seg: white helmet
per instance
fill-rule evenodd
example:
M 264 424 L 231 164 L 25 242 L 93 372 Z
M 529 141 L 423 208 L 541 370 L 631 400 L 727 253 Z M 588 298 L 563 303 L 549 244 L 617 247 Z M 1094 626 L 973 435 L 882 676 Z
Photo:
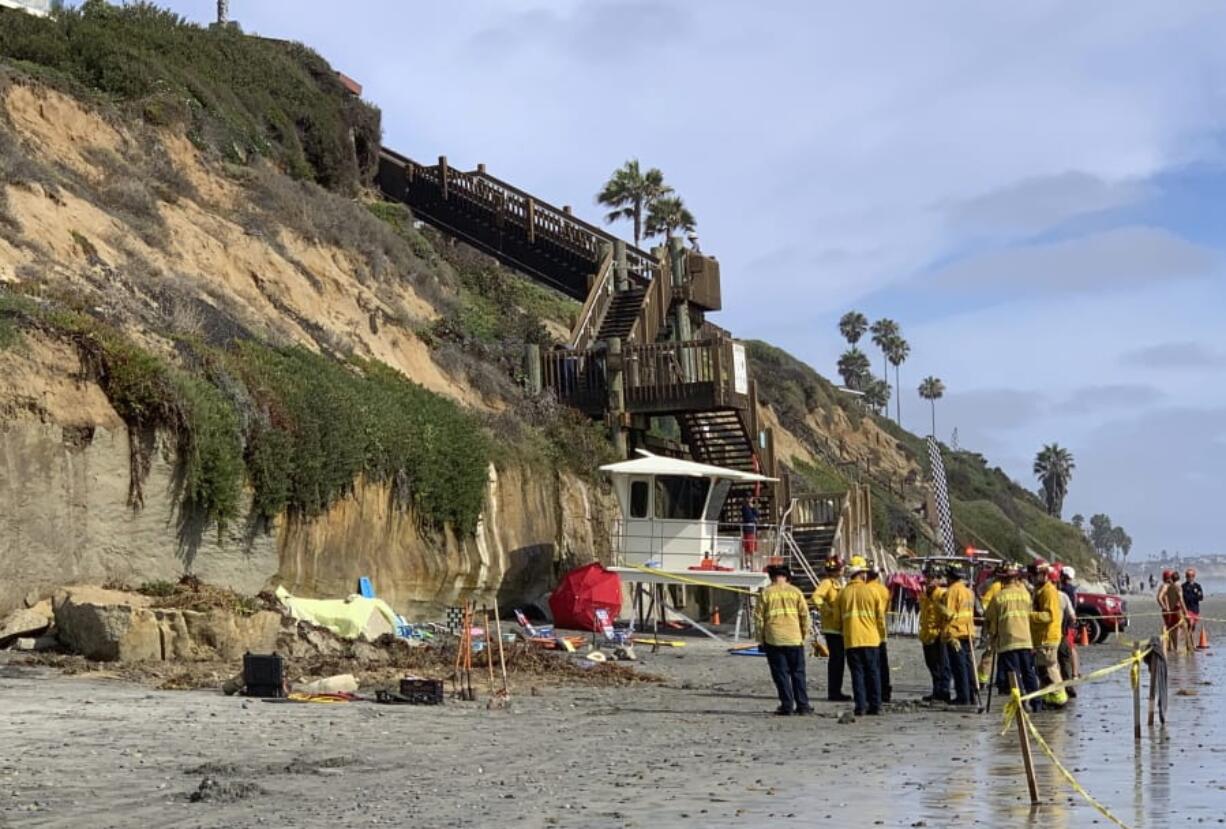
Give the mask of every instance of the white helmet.
M 1070 566 L 1067 566 L 1062 569 L 1062 575 L 1066 576 L 1070 580 L 1076 579 L 1076 572 L 1074 568 Z

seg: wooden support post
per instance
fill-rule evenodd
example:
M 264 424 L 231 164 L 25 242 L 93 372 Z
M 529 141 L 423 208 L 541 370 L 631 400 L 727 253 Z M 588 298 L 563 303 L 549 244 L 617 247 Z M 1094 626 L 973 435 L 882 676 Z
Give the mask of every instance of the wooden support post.
M 613 253 L 615 273 L 615 291 L 620 293 L 629 289 L 629 275 L 626 243 L 620 239 L 616 239 L 613 244 Z
M 1022 756 L 1032 806 L 1040 804 L 1037 780 L 1035 774 L 1028 733 L 1025 722 L 1025 710 L 1019 710 L 1016 714 L 1017 727 Z M 1018 690 L 1018 681 L 1015 673 L 1011 671 L 1008 676 L 1011 687 L 1014 691 Z
M 610 436 L 620 457 L 627 457 L 627 440 L 626 431 L 623 425 L 623 415 L 625 411 L 625 395 L 622 344 L 620 337 L 612 337 L 607 342 L 606 369 L 609 395 L 608 404 L 608 411 L 610 419 Z
M 525 346 L 524 361 L 524 368 L 527 381 L 527 390 L 530 395 L 538 395 L 542 390 L 542 368 L 540 346 L 534 343 L 530 343 Z
M 1149 727 L 1153 727 L 1155 723 L 1155 717 L 1156 697 L 1157 689 L 1152 660 L 1150 664 L 1149 677 L 1148 711 L 1147 724 Z
M 441 196 L 443 200 L 447 200 L 449 192 L 449 169 L 446 156 L 440 156 L 438 165 L 439 169 L 439 175 L 441 191 Z
M 482 175 L 486 174 L 486 165 L 483 163 L 477 163 L 477 173 Z
M 535 243 L 535 200 L 529 197 L 526 202 L 526 217 L 528 241 L 531 245 Z
M 1140 698 L 1140 683 L 1139 668 L 1135 661 L 1130 671 L 1130 678 L 1132 686 L 1133 704 L 1134 735 L 1134 739 L 1137 743 L 1141 741 Z M 1140 650 L 1139 646 L 1134 646 L 1133 653 L 1134 660 L 1139 658 L 1140 654 Z

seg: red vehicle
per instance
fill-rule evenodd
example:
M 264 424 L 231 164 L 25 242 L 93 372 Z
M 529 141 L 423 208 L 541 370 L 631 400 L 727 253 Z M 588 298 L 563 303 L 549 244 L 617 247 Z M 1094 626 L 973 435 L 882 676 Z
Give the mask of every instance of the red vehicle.
M 1076 609 L 1079 629 L 1086 628 L 1088 632 L 1088 639 L 1092 644 L 1102 643 L 1112 632 L 1123 632 L 1128 626 L 1126 599 L 1114 594 L 1090 593 L 1078 590 L 1077 594 Z

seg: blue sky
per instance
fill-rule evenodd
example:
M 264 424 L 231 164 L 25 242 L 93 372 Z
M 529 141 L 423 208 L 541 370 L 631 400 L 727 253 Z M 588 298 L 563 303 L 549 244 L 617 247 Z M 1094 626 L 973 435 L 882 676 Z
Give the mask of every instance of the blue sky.
M 1226 494 L 1226 257 L 1221 210 L 1226 184 L 1226 9 L 1216 2 L 850 4 L 713 0 L 468 0 L 438 3 L 232 0 L 232 14 L 248 31 L 305 41 L 366 86 L 366 97 L 384 110 L 385 143 L 419 160 L 446 154 L 457 167 L 485 162 L 493 173 L 596 220 L 593 195 L 610 171 L 631 156 L 660 168 L 697 216 L 703 249 L 721 258 L 726 308 L 718 321 L 740 336 L 768 339 L 831 375 L 841 346 L 835 320 L 849 307 L 900 321 L 913 351 L 902 372 L 904 426 L 926 432 L 927 414 L 914 389 L 924 375 L 940 375 L 950 392 L 938 405 L 938 435 L 983 453 L 1028 486 L 1033 453 L 1046 441 L 1066 445 L 1078 461 L 1065 514 L 1106 512 L 1131 531 L 1141 557 L 1160 550 L 1226 551 L 1215 517 Z M 213 0 L 175 0 L 168 4 L 193 20 L 211 19 Z

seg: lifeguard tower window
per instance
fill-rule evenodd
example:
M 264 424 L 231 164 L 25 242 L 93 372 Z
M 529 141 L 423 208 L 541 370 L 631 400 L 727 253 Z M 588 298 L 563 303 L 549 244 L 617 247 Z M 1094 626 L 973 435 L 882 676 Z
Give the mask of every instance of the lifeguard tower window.
M 712 496 L 707 503 L 706 514 L 703 520 L 710 521 L 719 521 L 732 482 L 728 480 L 718 480 L 715 485 Z
M 661 475 L 656 477 L 655 506 L 655 515 L 656 519 L 695 520 L 701 519 L 710 486 L 710 479 L 684 476 Z
M 649 507 L 649 495 L 650 493 L 648 481 L 640 480 L 631 482 L 630 493 L 630 510 L 632 518 L 647 518 Z

